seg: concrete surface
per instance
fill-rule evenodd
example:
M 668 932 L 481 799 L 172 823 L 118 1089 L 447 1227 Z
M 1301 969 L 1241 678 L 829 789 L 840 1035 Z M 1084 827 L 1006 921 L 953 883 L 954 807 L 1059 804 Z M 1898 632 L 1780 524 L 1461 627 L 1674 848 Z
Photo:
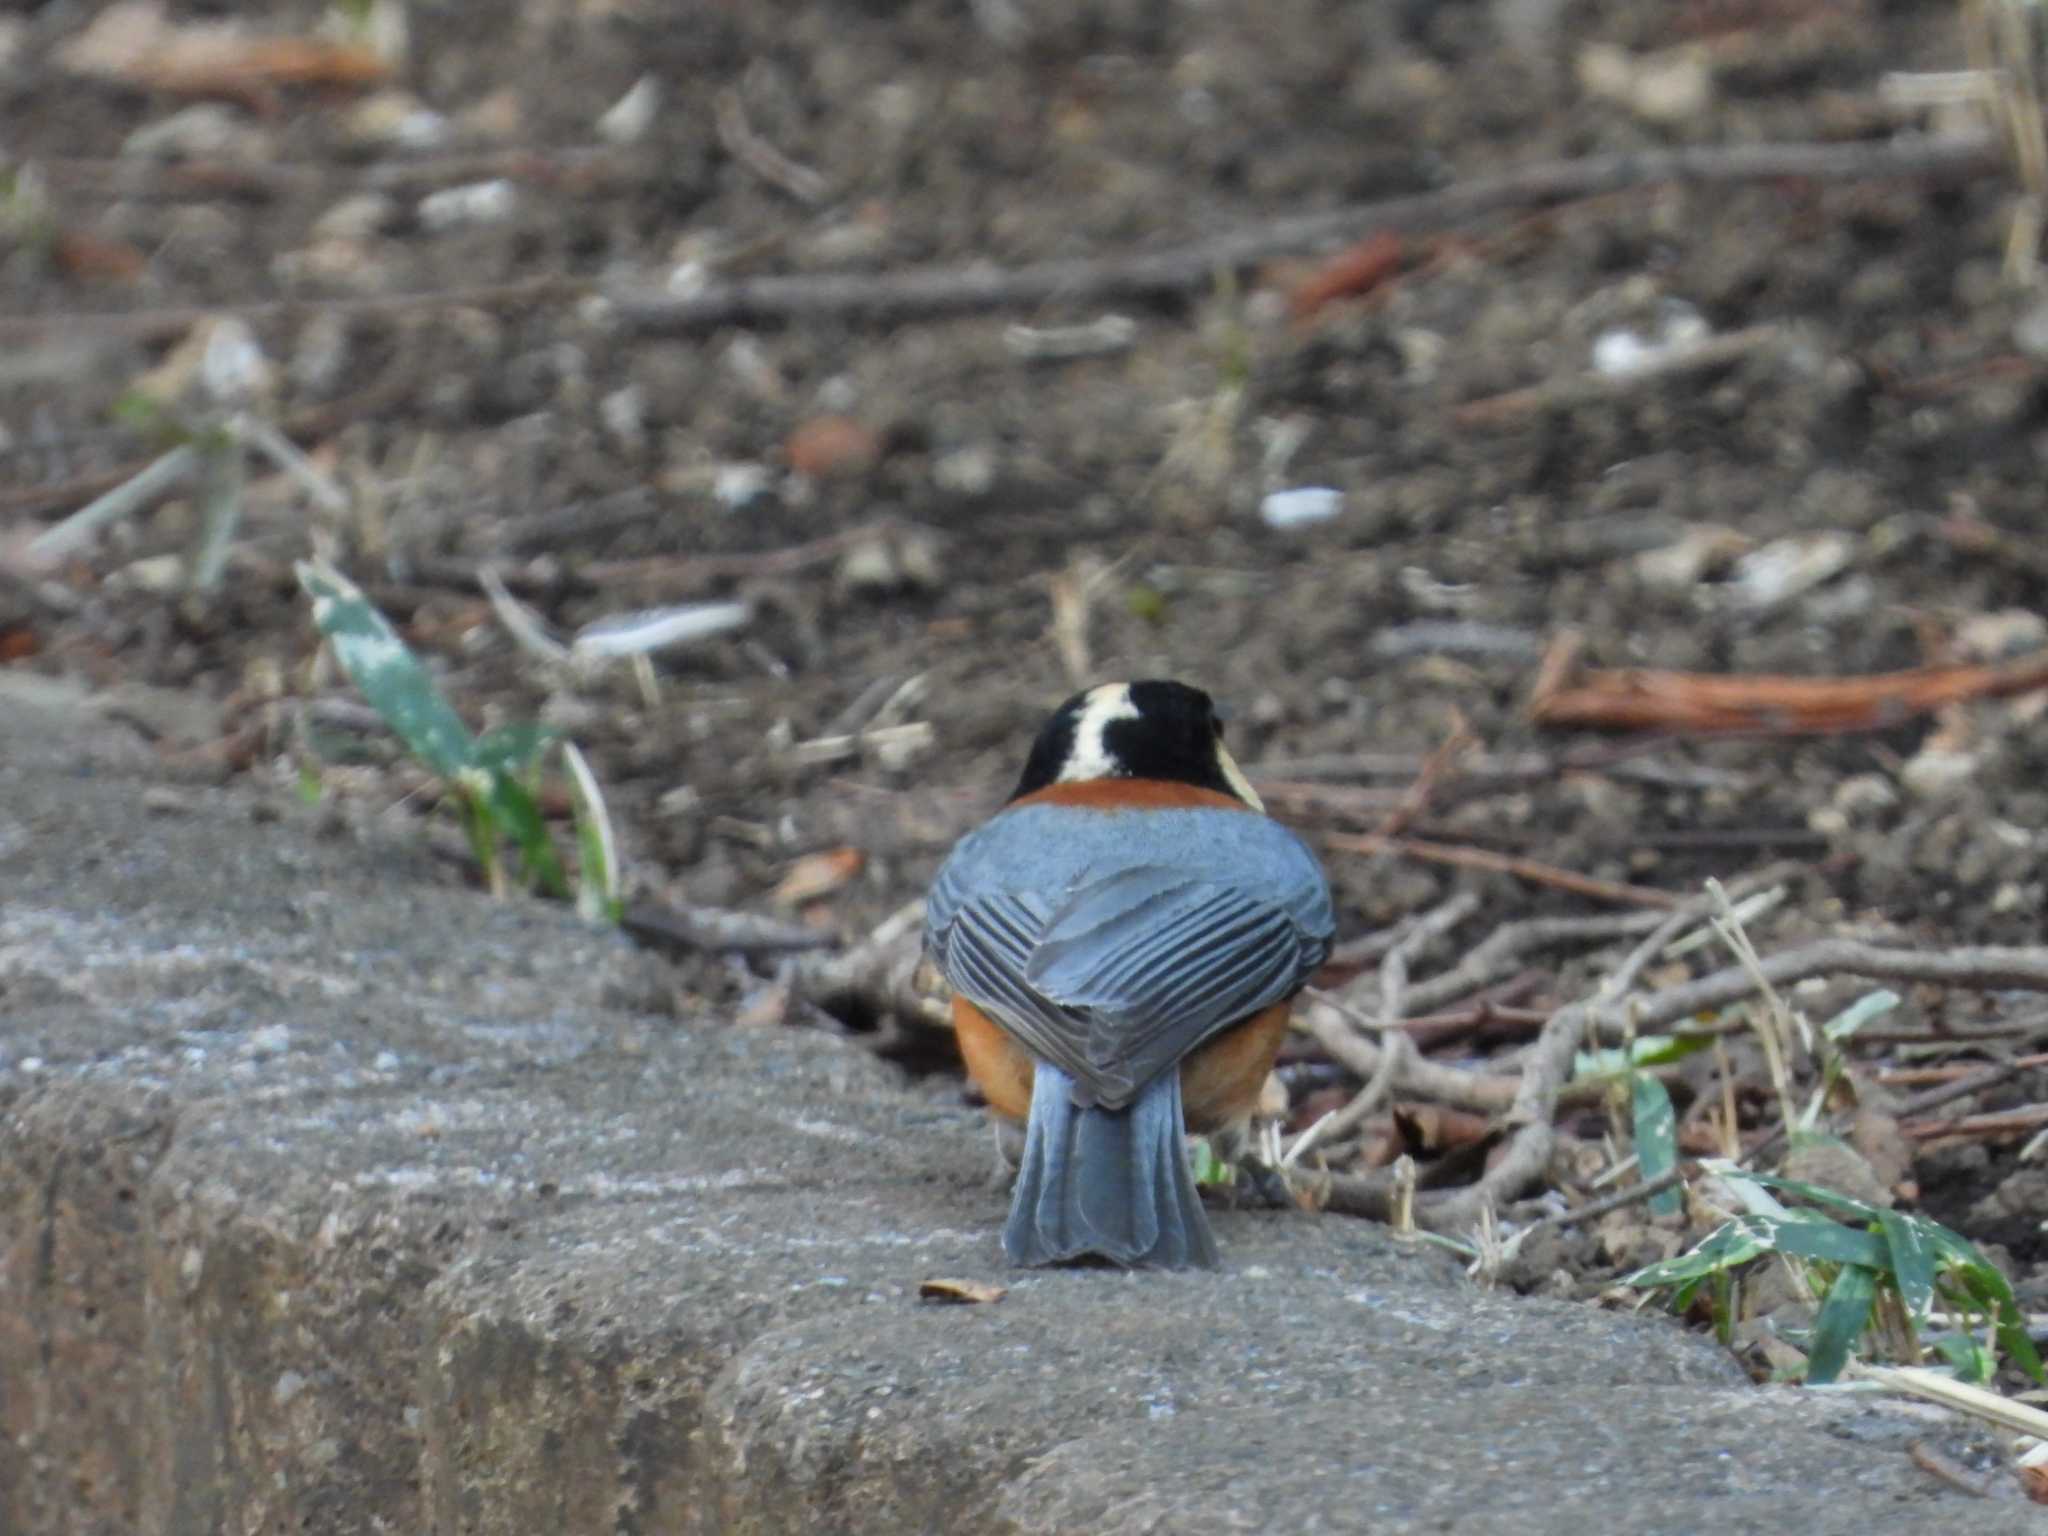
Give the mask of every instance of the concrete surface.
M 357 831 L 260 792 L 171 785 L 132 732 L 68 691 L 0 672 L 0 1533 L 455 1532 L 1617 1532 L 2015 1532 L 2039 1528 L 2026 1506 L 1963 1498 L 1914 1468 L 1902 1447 L 1941 1428 L 1902 1410 L 1750 1387 L 1719 1350 L 1666 1322 L 1476 1291 L 1445 1262 L 1362 1223 L 1266 1213 L 1219 1213 L 1224 1274 L 1007 1273 L 983 1127 L 833 1039 L 666 1016 L 661 963 L 555 909 L 447 890 L 412 837 Z M 996 1306 L 920 1304 L 917 1283 L 934 1275 L 1009 1282 Z

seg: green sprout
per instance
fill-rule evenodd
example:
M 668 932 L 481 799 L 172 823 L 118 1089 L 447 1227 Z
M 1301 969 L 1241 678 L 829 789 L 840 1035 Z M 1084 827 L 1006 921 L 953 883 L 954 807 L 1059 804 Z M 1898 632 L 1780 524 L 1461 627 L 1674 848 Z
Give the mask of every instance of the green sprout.
M 473 736 L 418 658 L 361 591 L 325 561 L 301 561 L 296 568 L 301 585 L 314 602 L 313 619 L 353 682 L 402 743 L 442 781 L 459 812 L 467 839 L 493 895 L 504 895 L 510 883 L 501 852 L 508 843 L 517 849 L 525 881 L 550 896 L 567 899 L 569 883 L 536 800 L 533 785 L 541 759 L 558 735 L 538 722 L 521 722 Z M 578 910 L 593 920 L 616 922 L 621 909 L 618 863 L 609 817 L 594 777 L 573 744 L 562 742 L 570 774 L 580 854 Z
M 223 570 L 232 538 L 242 519 L 248 455 L 255 452 L 299 484 L 325 511 L 346 511 L 346 495 L 256 409 L 268 368 L 249 328 L 237 319 L 219 321 L 208 336 L 199 376 L 210 404 L 188 417 L 134 391 L 115 404 L 115 416 L 166 450 L 137 474 L 38 536 L 27 547 L 31 561 L 52 563 L 79 545 L 103 525 L 133 514 L 166 490 L 186 481 L 194 485 L 200 513 L 200 534 L 186 561 L 187 586 L 198 593 L 214 588 Z
M 1805 1182 L 1738 1169 L 1730 1162 L 1711 1160 L 1703 1165 L 1741 1198 L 1747 1210 L 1722 1224 L 1688 1252 L 1628 1275 L 1626 1283 L 1648 1290 L 1668 1290 L 1674 1310 L 1684 1311 L 1708 1285 L 1717 1331 L 1725 1341 L 1735 1321 L 1737 1284 L 1744 1272 L 1772 1255 L 1782 1258 L 1820 1303 L 1805 1335 L 1807 1385 L 1823 1385 L 1838 1379 L 1859 1343 L 1909 1364 L 1918 1364 L 1938 1299 L 1955 1324 L 1931 1342 L 1959 1379 L 1980 1385 L 1994 1375 L 2000 1353 L 2039 1382 L 2048 1379 L 2008 1281 L 1972 1244 L 1946 1227 L 1922 1217 L 1878 1207 Z M 1771 1197 L 1772 1189 L 1811 1203 L 1787 1207 Z
M 1626 1047 L 1578 1053 L 1574 1075 L 1582 1079 L 1611 1079 L 1629 1084 L 1632 1134 L 1641 1179 L 1648 1184 L 1667 1177 L 1677 1165 L 1678 1153 L 1675 1110 L 1667 1087 L 1650 1069 L 1672 1064 L 1712 1045 L 1713 1036 L 1704 1034 L 1646 1035 L 1631 1040 Z M 1683 1194 L 1675 1186 L 1650 1197 L 1649 1208 L 1655 1217 L 1678 1216 L 1683 1210 Z

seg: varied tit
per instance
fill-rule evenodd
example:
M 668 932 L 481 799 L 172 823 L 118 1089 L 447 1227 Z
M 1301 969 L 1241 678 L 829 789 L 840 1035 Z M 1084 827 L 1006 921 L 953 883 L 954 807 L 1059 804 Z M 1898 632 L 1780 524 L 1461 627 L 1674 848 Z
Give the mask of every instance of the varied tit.
M 1184 1134 L 1193 1130 L 1239 1146 L 1286 1031 L 1291 1002 L 1328 954 L 1335 922 L 1329 889 L 1316 857 L 1297 835 L 1272 820 L 1224 746 L 1221 720 L 1206 692 L 1174 681 L 1100 685 L 1068 699 L 1042 728 L 1007 806 L 956 846 L 937 876 L 927 904 L 928 949 L 954 991 L 952 1015 L 964 1060 L 1002 1127 L 1025 1128 L 1004 1247 L 1013 1263 L 1038 1266 L 1093 1255 L 1127 1266 L 1214 1267 L 1218 1255 L 1189 1167 Z

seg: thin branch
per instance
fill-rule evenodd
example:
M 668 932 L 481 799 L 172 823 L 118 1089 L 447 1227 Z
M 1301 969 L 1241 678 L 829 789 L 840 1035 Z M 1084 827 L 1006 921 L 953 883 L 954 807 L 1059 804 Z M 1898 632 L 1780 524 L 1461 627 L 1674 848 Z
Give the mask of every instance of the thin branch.
M 713 952 L 770 953 L 827 949 L 837 945 L 835 934 L 742 911 L 645 903 L 632 906 L 621 917 L 621 927 L 643 941 Z
M 1992 1138 L 2037 1130 L 2048 1124 L 2048 1105 L 2034 1104 L 2006 1110 L 1964 1116 L 1950 1120 L 1933 1119 L 1907 1122 L 1900 1125 L 1900 1134 L 1910 1141 L 1925 1141 L 1956 1137 Z
M 1463 1230 L 1543 1177 L 1555 1146 L 1554 1115 L 1566 1092 L 1575 1054 L 1596 1028 L 1621 1028 L 1624 1002 L 1645 968 L 1680 934 L 1715 909 L 1714 896 L 1694 897 L 1663 917 L 1589 997 L 1555 1011 L 1523 1058 L 1519 1081 L 1457 1072 L 1419 1057 L 1403 1065 L 1402 1079 L 1420 1092 L 1436 1096 L 1420 1079 L 1445 1073 L 1461 1095 L 1495 1097 L 1504 1083 L 1513 1083 L 1512 1099 L 1504 1106 L 1506 1123 L 1514 1128 L 1497 1159 L 1474 1185 L 1417 1198 L 1417 1224 L 1438 1232 Z M 1366 1061 L 1376 1070 L 1380 1056 L 1335 1008 L 1325 1003 L 1310 1011 L 1309 1028 L 1340 1062 L 1358 1072 Z M 1374 1176 L 1337 1176 L 1331 1184 L 1328 1207 L 1383 1218 L 1392 1196 L 1387 1180 Z M 1628 1015 L 1641 1027 L 1641 1000 L 1628 1000 Z M 1746 890 L 1760 877 L 1753 875 L 1732 884 Z M 1496 1109 L 1495 1104 L 1468 1104 L 1462 1107 Z
M 1561 1228 L 1596 1219 L 1612 1212 L 1649 1199 L 1679 1185 L 1686 1175 L 1686 1166 L 1680 1163 L 1653 1179 L 1632 1185 L 1621 1191 L 1535 1223 L 1526 1231 L 1531 1232 L 1547 1228 Z
M 1317 1145 L 1340 1140 L 1372 1114 L 1390 1097 L 1394 1083 L 1403 1073 L 1414 1049 L 1405 1036 L 1397 1033 L 1384 1037 L 1379 1068 L 1347 1104 L 1317 1120 L 1301 1133 L 1283 1155 L 1282 1166 L 1292 1166 Z
M 1653 910 L 1640 910 L 1623 913 L 1523 919 L 1501 925 L 1464 956 L 1455 967 L 1412 985 L 1408 1005 L 1419 1011 L 1438 1008 L 1508 978 L 1521 968 L 1528 953 L 1565 944 L 1596 943 L 1648 933 L 1663 921 L 1663 913 Z
M 1313 214 L 1265 220 L 1238 231 L 1153 252 L 1049 261 L 1004 270 L 986 263 L 875 274 L 776 276 L 711 283 L 685 294 L 645 280 L 614 285 L 607 293 L 624 323 L 648 331 L 701 330 L 725 324 L 827 317 L 875 322 L 997 309 L 1157 298 L 1200 291 L 1220 272 L 1355 241 L 1383 229 L 1410 235 L 1445 230 L 1495 214 L 1664 183 L 1729 184 L 1790 179 L 1837 181 L 1915 177 L 1938 182 L 1968 181 L 2003 165 L 1999 143 L 1986 137 L 1835 145 L 1771 144 L 1628 153 L 1533 165 L 1435 191 Z
M 951 1029 L 950 1005 L 916 986 L 916 977 L 922 963 L 924 903 L 921 899 L 906 903 L 882 922 L 867 939 L 845 952 L 797 957 L 790 978 L 795 993 L 828 1012 L 837 1012 L 850 1006 L 878 1016 L 894 1016 L 937 1029 Z
M 1388 950 L 1378 969 L 1381 997 L 1381 1016 L 1389 1026 L 1398 1023 L 1406 1012 L 1410 962 L 1433 940 L 1453 930 L 1476 910 L 1480 903 L 1477 893 L 1467 891 L 1459 893 L 1437 907 L 1411 926 L 1398 943 Z
M 1466 755 L 1449 777 L 1452 783 L 1491 786 L 1551 781 L 1575 773 L 1596 773 L 1663 786 L 1687 788 L 1738 788 L 1746 782 L 1743 776 L 1706 768 L 1673 766 L 1633 761 L 1675 745 L 1675 738 L 1646 735 L 1560 754 L 1537 752 Z M 1427 765 L 1428 756 L 1411 753 L 1351 753 L 1265 760 L 1249 765 L 1247 772 L 1262 792 L 1268 782 L 1289 780 L 1412 779 Z
M 2037 1054 L 2002 1063 L 1912 1096 L 1896 1105 L 1893 1112 L 1898 1119 L 1918 1115 L 1947 1103 L 1974 1095 L 1996 1086 L 2025 1071 L 2048 1065 L 2048 1055 Z
M 2048 991 L 2048 946 L 1979 946 L 1929 952 L 1883 947 L 1846 939 L 1825 939 L 1762 958 L 1759 971 L 1771 984 L 1781 987 L 1814 977 L 1840 975 L 1891 981 L 1924 981 L 1947 986 L 1997 990 Z M 1653 1029 L 1754 996 L 1756 983 L 1741 966 L 1735 966 L 1650 994 L 1636 1002 L 1635 1019 L 1637 1030 Z
M 1453 772 L 1456 763 L 1478 740 L 1460 712 L 1444 740 L 1431 753 L 1401 799 L 1375 830 L 1382 837 L 1395 837 L 1404 834 L 1428 806 L 1440 783 Z
M 746 118 L 742 97 L 736 88 L 728 87 L 718 92 L 715 104 L 716 129 L 721 144 L 733 158 L 753 173 L 808 206 L 818 206 L 828 198 L 832 186 L 821 173 L 786 156 L 753 129 Z
M 1389 854 L 1513 876 L 1528 881 L 1606 902 L 1668 909 L 1677 906 L 1682 898 L 1663 890 L 1595 878 L 1539 861 L 1475 847 L 1363 833 L 1326 835 L 1323 846 L 1335 851 L 1372 855 Z
M 1725 368 L 1745 358 L 1783 343 L 1789 333 L 1783 325 L 1766 323 L 1717 336 L 1686 349 L 1673 350 L 1640 367 L 1623 373 L 1580 372 L 1461 404 L 1450 413 L 1453 424 L 1465 427 L 1496 426 L 1549 410 L 1562 410 L 1596 400 L 1625 396 L 1672 379 Z
M 605 144 L 492 150 L 393 160 L 361 167 L 322 162 L 269 162 L 214 160 L 165 161 L 146 157 L 107 159 L 60 157 L 36 160 L 36 168 L 54 190 L 133 201 L 188 197 L 237 197 L 253 201 L 350 189 L 360 192 L 414 193 L 479 181 L 511 180 L 572 194 L 624 189 L 645 182 L 658 166 L 655 161 Z
M 179 306 L 112 312 L 0 317 L 0 347 L 30 346 L 50 336 L 121 336 L 144 342 L 178 339 L 206 320 L 229 314 L 254 323 L 285 321 L 322 313 L 348 319 L 386 318 L 467 308 L 492 310 L 523 309 L 583 297 L 595 286 L 590 280 L 556 275 L 472 287 L 346 298 L 294 298 L 198 307 Z

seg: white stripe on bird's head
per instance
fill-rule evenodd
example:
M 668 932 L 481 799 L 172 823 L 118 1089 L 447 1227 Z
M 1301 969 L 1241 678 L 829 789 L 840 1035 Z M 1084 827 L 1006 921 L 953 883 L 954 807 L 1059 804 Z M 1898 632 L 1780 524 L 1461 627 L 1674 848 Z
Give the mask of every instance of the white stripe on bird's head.
M 1141 719 L 1141 712 L 1131 698 L 1128 684 L 1104 684 L 1089 691 L 1076 715 L 1071 748 L 1057 778 L 1061 782 L 1074 782 L 1128 775 L 1129 768 L 1110 751 L 1104 735 L 1111 722 Z

